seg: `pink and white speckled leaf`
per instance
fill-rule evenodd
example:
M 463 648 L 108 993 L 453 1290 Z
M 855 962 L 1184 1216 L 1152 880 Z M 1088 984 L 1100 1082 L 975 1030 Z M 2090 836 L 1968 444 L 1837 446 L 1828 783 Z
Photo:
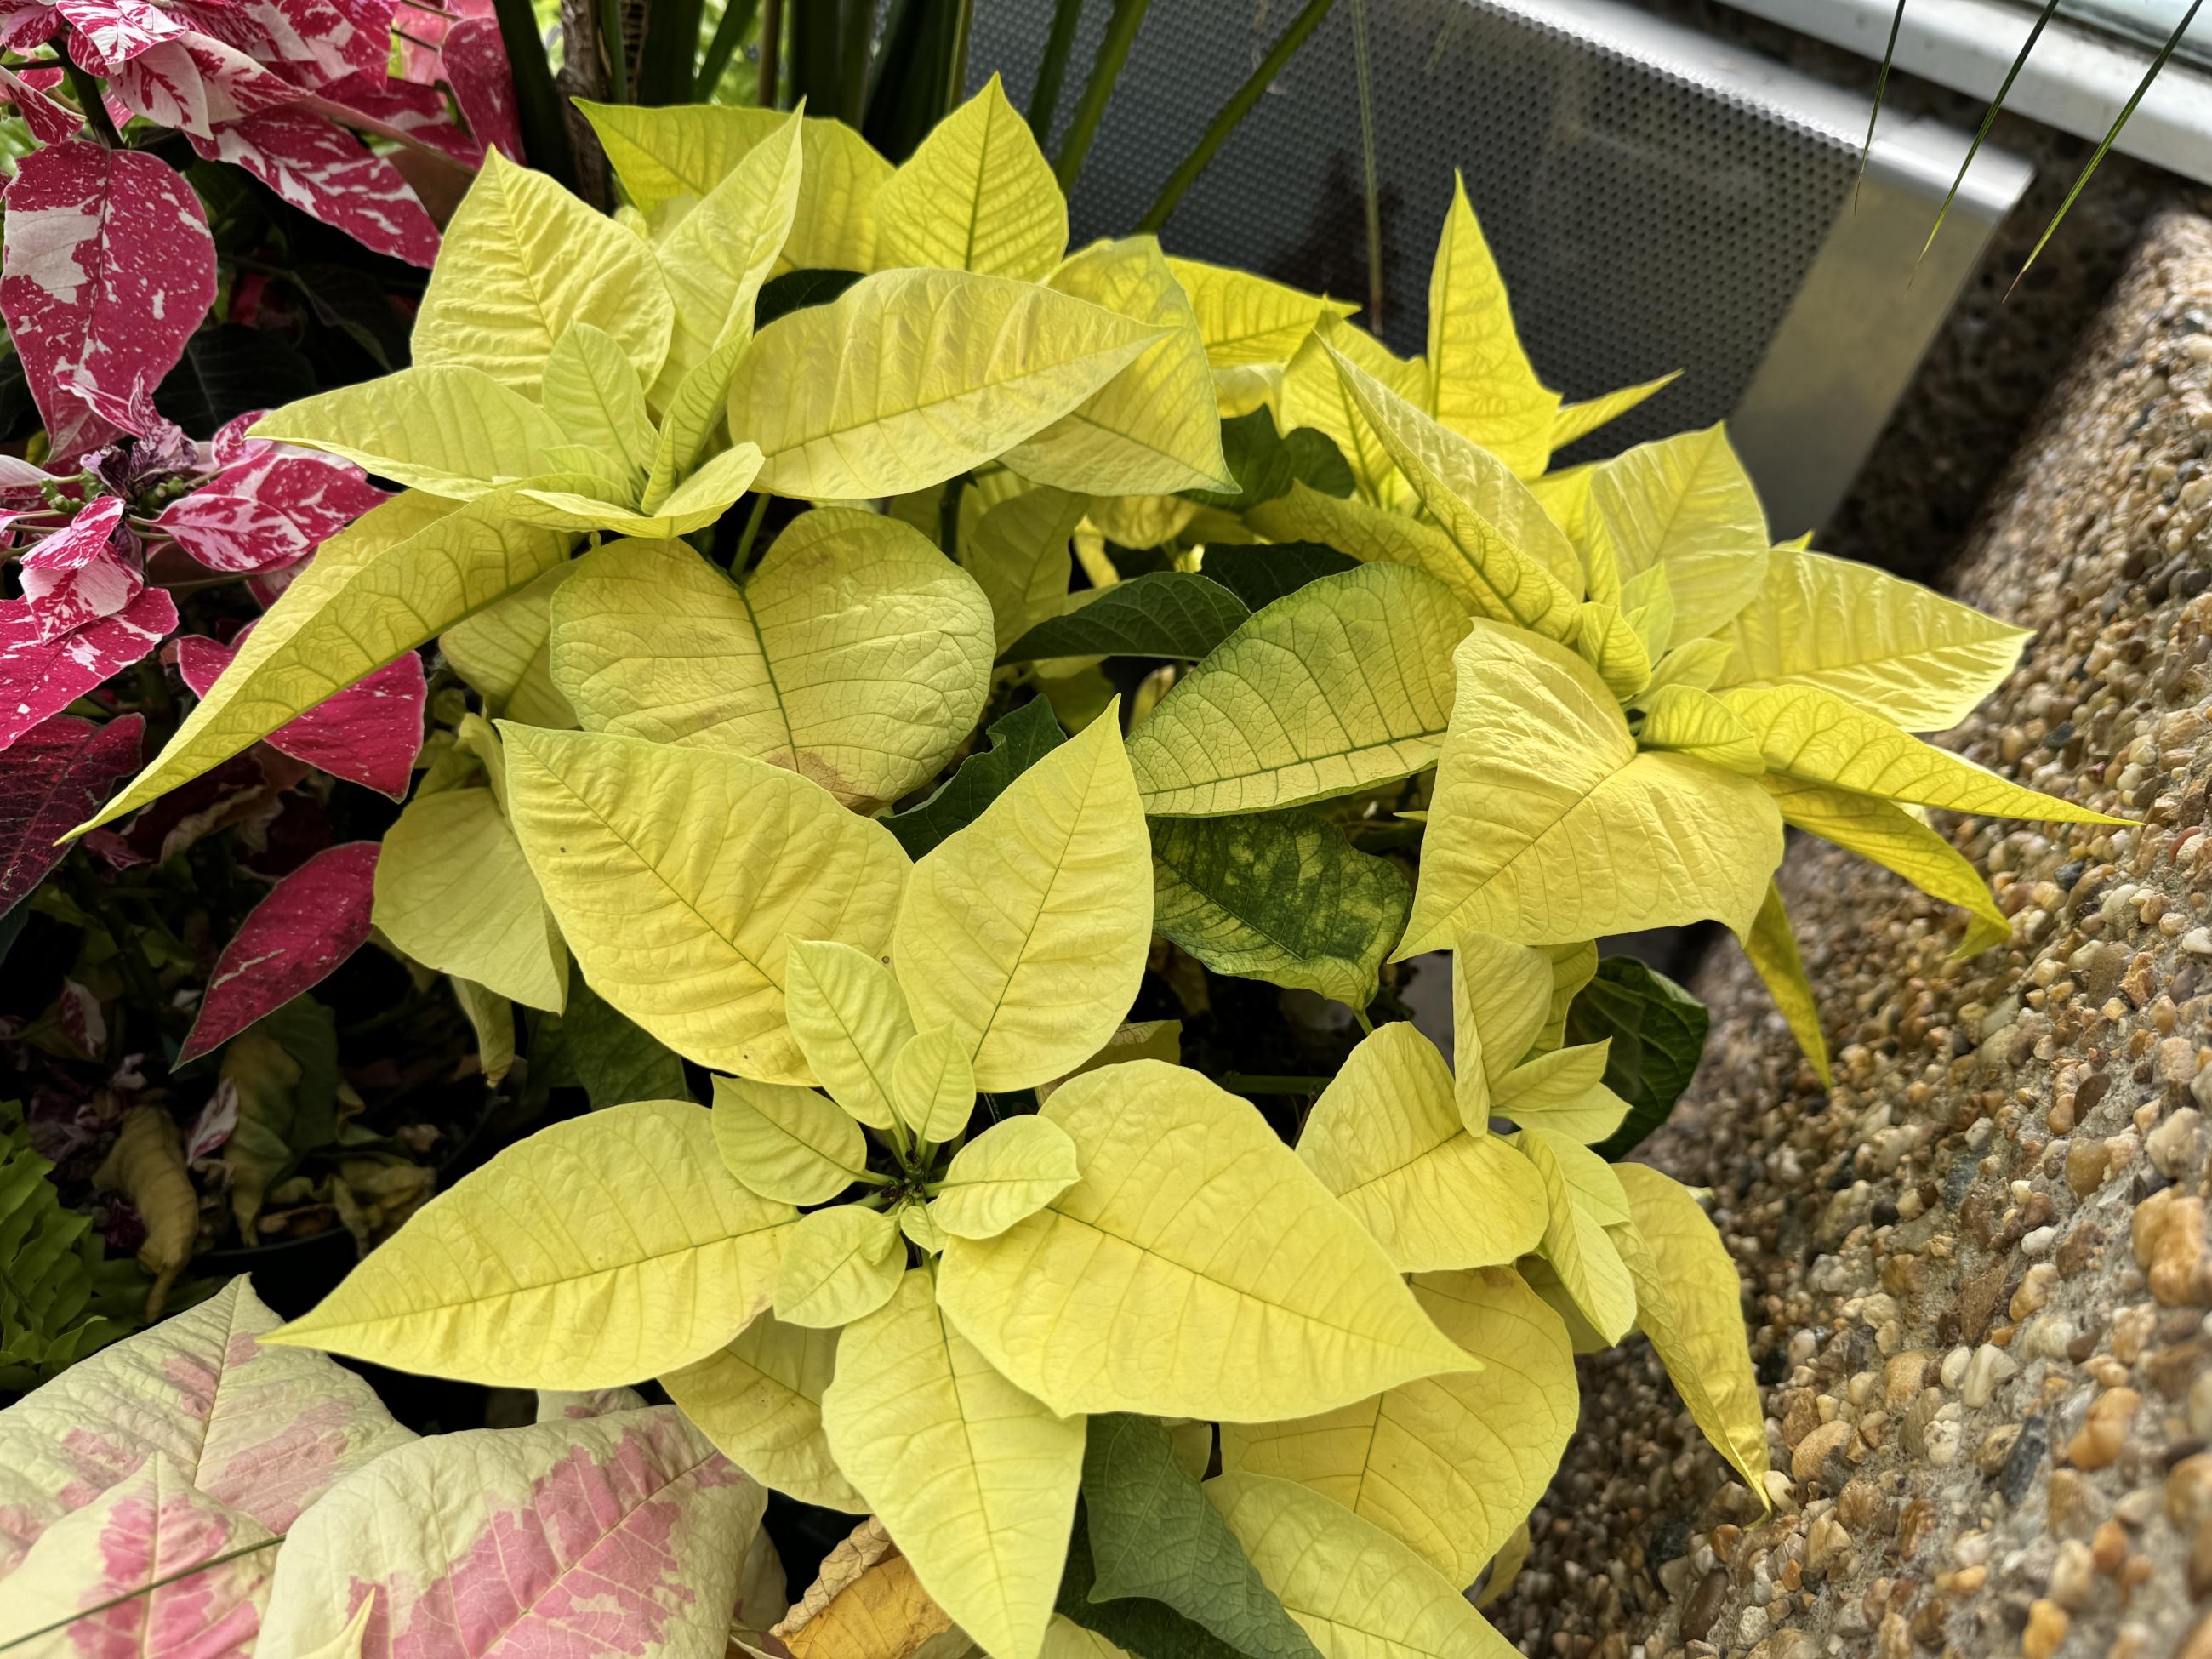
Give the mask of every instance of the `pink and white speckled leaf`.
M 143 579 L 134 564 L 116 550 L 113 534 L 120 524 L 125 504 L 119 497 L 103 496 L 85 506 L 68 526 L 32 545 L 20 559 L 21 592 L 43 639 L 54 641 L 98 619 L 123 611 L 144 587 Z
M 26 1553 L 48 1528 L 164 1455 L 190 1485 L 217 1504 L 241 1512 L 270 1533 L 285 1534 L 307 1508 L 349 1474 L 415 1437 L 392 1419 L 364 1382 L 318 1352 L 262 1345 L 257 1339 L 281 1323 L 240 1276 L 199 1305 L 86 1358 L 0 1413 L 0 1581 L 16 1571 Z
M 57 0 L 56 10 L 72 26 L 71 55 L 80 65 L 96 76 L 112 76 L 120 65 L 165 40 L 178 38 L 187 32 L 184 24 L 147 0 Z
M 299 86 L 319 88 L 357 72 L 384 73 L 396 0 L 240 0 L 204 4 L 201 0 L 174 0 L 169 9 L 195 29 L 240 50 Z
M 180 357 L 186 340 L 209 309 L 216 291 L 215 249 L 200 202 L 179 173 L 156 156 L 75 138 L 25 156 L 6 191 L 7 235 L 0 249 L 0 308 L 48 432 L 57 465 L 110 440 L 117 430 L 66 389 L 79 380 L 107 388 L 157 384 Z
M 410 651 L 270 733 L 264 741 L 284 754 L 327 773 L 398 799 L 405 795 L 423 739 L 427 680 L 420 655 Z M 178 665 L 188 687 L 203 697 L 234 657 L 244 634 L 228 648 L 200 635 L 179 641 Z
M 311 106 L 342 125 L 353 117 L 375 125 L 369 130 L 386 129 L 433 146 L 473 167 L 481 163 L 484 147 L 455 125 L 444 93 L 438 88 L 392 79 L 380 73 L 355 75 L 323 88 Z
M 57 714 L 0 751 L 0 915 L 26 897 L 66 851 L 58 839 L 105 802 L 115 781 L 137 769 L 146 722 L 136 713 L 100 726 L 71 716 Z
M 537 1421 L 541 1422 L 579 1420 L 644 1408 L 646 1401 L 636 1390 L 624 1386 L 585 1391 L 538 1390 Z
M 57 1522 L 33 1546 L 0 1599 L 0 1647 L 50 1631 L 33 1653 L 80 1656 L 80 1659 L 232 1659 L 253 1652 L 275 1568 L 276 1537 L 255 1520 L 196 1488 L 183 1468 L 166 1455 L 156 1454 L 135 1472 Z
M 313 552 L 323 541 L 388 498 L 386 493 L 369 485 L 360 468 L 337 458 L 233 434 L 235 421 L 216 434 L 212 451 L 222 470 L 200 488 L 171 503 L 154 522 L 172 535 L 190 556 L 212 569 L 233 574 L 257 574 L 289 565 Z
M 10 746 L 29 731 L 155 649 L 177 625 L 179 613 L 166 590 L 148 587 L 120 611 L 54 639 L 44 635 L 33 602 L 22 599 L 0 601 L 0 750 Z
M 239 165 L 303 212 L 345 232 L 370 249 L 425 267 L 434 263 L 439 244 L 438 231 L 411 186 L 391 161 L 368 150 L 353 134 L 302 106 L 291 106 L 222 124 L 208 137 L 191 137 L 203 158 Z
M 495 146 L 518 164 L 525 161 L 511 68 L 495 18 L 482 16 L 462 19 L 448 27 L 440 53 L 444 73 L 472 133 L 486 148 Z
M 325 848 L 287 875 L 252 909 L 216 962 L 196 1018 L 176 1058 L 178 1066 L 210 1050 L 328 975 L 369 938 L 378 842 L 356 842 Z
M 268 1606 L 264 1651 L 299 1654 L 337 1636 L 365 1598 L 375 1600 L 362 1650 L 364 1659 L 472 1659 L 486 1654 L 555 1659 L 611 1659 L 612 1656 L 721 1659 L 742 1568 L 765 1504 L 765 1491 L 726 1461 L 672 1407 L 443 1436 L 402 1449 L 343 1481 L 301 1520 L 285 1542 Z
M 6 100 L 23 117 L 34 138 L 42 145 L 58 144 L 76 137 L 83 125 L 82 114 L 56 100 L 26 78 L 11 70 L 0 68 L 0 86 L 5 88 Z
M 177 39 L 157 43 L 115 69 L 108 81 L 109 98 L 131 113 L 198 137 L 210 137 L 219 126 L 300 101 L 307 94 L 242 52 L 210 36 L 188 32 Z
M 51 5 L 22 0 L 0 0 L 0 44 L 12 51 L 27 53 L 41 48 L 61 27 L 60 14 Z

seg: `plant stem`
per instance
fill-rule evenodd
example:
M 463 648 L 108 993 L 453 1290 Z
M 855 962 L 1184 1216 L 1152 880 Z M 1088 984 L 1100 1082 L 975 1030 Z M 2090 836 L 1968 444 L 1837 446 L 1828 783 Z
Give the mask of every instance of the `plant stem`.
M 1284 31 L 1255 70 L 1224 105 L 1194 149 L 1171 176 L 1138 226 L 1140 232 L 1157 234 L 1174 211 L 1187 191 L 1332 9 L 1336 0 L 1310 0 L 1303 11 Z
M 1039 146 L 1048 143 L 1079 23 L 1084 0 L 1056 0 L 1054 15 L 1025 118 Z
M 763 522 L 769 497 L 765 491 L 757 494 L 739 541 L 728 567 L 733 574 L 744 573 L 752 548 Z
M 1146 14 L 1152 0 L 1116 0 L 1083 94 L 1054 167 L 1062 191 L 1071 194 L 1132 46 Z
M 958 554 L 959 515 L 961 497 L 969 481 L 969 475 L 963 472 L 946 483 L 940 500 L 939 525 L 940 549 L 946 558 L 957 562 Z
M 763 108 L 776 108 L 783 0 L 762 0 L 756 104 Z
M 1364 0 L 1352 0 L 1356 80 L 1362 142 L 1364 205 L 1369 283 L 1366 327 L 1379 336 L 1383 320 L 1384 278 L 1381 240 L 1376 148 L 1374 128 L 1371 73 L 1369 60 Z
M 121 148 L 122 139 L 106 106 L 98 80 L 74 62 L 66 51 L 67 32 L 56 35 L 54 44 L 70 86 L 97 139 L 109 149 Z
M 628 48 L 623 27 L 623 9 L 620 0 L 599 0 L 599 31 L 601 48 L 606 64 L 611 101 L 620 105 L 629 102 Z
M 714 102 L 715 92 L 731 61 L 759 10 L 759 0 L 732 0 L 726 6 L 699 64 L 693 94 L 705 101 Z

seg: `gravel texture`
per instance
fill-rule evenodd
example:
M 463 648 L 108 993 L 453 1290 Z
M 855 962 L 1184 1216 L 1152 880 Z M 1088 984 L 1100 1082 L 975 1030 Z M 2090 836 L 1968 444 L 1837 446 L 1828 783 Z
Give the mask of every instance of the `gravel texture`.
M 2014 920 L 2012 945 L 1954 960 L 1960 920 L 1868 864 L 1809 841 L 1794 845 L 1782 876 L 1836 1054 L 1835 1088 L 1823 1094 L 1738 953 L 1716 951 L 1698 979 L 1716 1024 L 1701 1079 L 1648 1156 L 1680 1178 L 1714 1188 L 1717 1222 L 1742 1268 L 1773 1463 L 1771 1519 L 1698 1438 L 1647 1346 L 1583 1362 L 1583 1427 L 1534 1521 L 1531 1560 L 1492 1616 L 1530 1656 L 2002 1656 L 2212 1659 L 2212 1268 L 2203 1243 L 2212 1119 L 2212 222 L 2176 213 L 2158 220 L 2006 477 L 1950 585 L 1966 599 L 2036 630 L 2021 671 L 1949 744 L 2024 782 L 2142 821 L 2142 829 L 2021 825 L 1937 816 Z

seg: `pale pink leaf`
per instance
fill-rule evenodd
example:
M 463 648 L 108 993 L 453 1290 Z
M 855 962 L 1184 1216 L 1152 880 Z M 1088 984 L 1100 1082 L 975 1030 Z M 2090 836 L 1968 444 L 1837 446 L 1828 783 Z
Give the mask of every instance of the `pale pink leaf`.
M 0 915 L 23 901 L 67 851 L 58 839 L 105 804 L 115 782 L 137 770 L 146 722 L 135 713 L 100 726 L 70 715 L 58 715 L 40 724 L 0 753 Z
M 43 639 L 52 641 L 100 618 L 122 612 L 137 598 L 145 585 L 137 568 L 115 549 L 114 534 L 121 521 L 125 504 L 119 497 L 102 496 L 84 507 L 67 526 L 33 544 L 20 558 L 21 591 Z
M 33 1547 L 0 1597 L 0 1647 L 59 1623 L 63 1627 L 40 1653 L 67 1653 L 85 1659 L 239 1659 L 253 1652 L 275 1569 L 276 1538 L 255 1519 L 195 1488 L 185 1468 L 165 1455 L 155 1455 L 132 1474 L 56 1522 Z
M 41 48 L 61 28 L 61 15 L 52 6 L 32 0 L 0 0 L 0 44 L 18 53 L 27 53 Z
M 64 389 L 80 381 L 106 387 L 158 384 L 181 356 L 186 341 L 209 308 L 216 291 L 215 248 L 199 200 L 173 168 L 155 155 L 77 139 L 41 149 L 22 159 L 5 193 L 7 235 L 0 247 L 0 307 L 59 464 L 112 439 L 118 430 Z
M 210 137 L 221 125 L 297 102 L 309 94 L 235 48 L 205 35 L 191 33 L 152 46 L 115 70 L 108 80 L 109 96 L 133 114 L 198 137 Z
M 449 25 L 440 52 L 445 76 L 474 137 L 487 148 L 496 146 L 515 162 L 525 161 L 511 69 L 496 21 L 490 17 L 471 17 Z
M 288 566 L 312 554 L 319 544 L 388 497 L 368 483 L 361 468 L 337 458 L 259 441 L 226 439 L 228 426 L 217 434 L 212 448 L 222 469 L 199 488 L 171 503 L 154 522 L 201 564 L 228 574 L 251 574 Z
M 42 145 L 52 145 L 68 141 L 80 131 L 83 124 L 82 115 L 47 94 L 30 81 L 11 70 L 0 68 L 0 87 L 5 87 L 7 100 L 23 117 L 34 138 Z
M 370 929 L 374 877 L 380 846 L 372 841 L 326 848 L 287 875 L 252 909 L 216 962 L 192 1026 L 183 1042 L 175 1063 L 181 1065 L 215 1048 L 325 978 L 367 940 Z
M 72 27 L 71 54 L 80 65 L 96 76 L 112 76 L 120 65 L 163 41 L 185 34 L 185 26 L 147 0 L 57 0 L 56 9 Z
M 537 1421 L 540 1422 L 578 1420 L 643 1408 L 647 1403 L 638 1391 L 624 1386 L 586 1391 L 538 1390 Z
M 410 651 L 270 733 L 264 741 L 278 751 L 336 776 L 399 799 L 404 796 L 423 740 L 427 681 L 420 655 Z M 199 635 L 178 641 L 177 662 L 186 684 L 197 696 L 204 696 L 235 655 L 236 645 L 228 647 Z
M 0 600 L 0 750 L 13 745 L 22 735 L 154 650 L 178 623 L 175 603 L 165 590 L 148 587 L 123 610 L 58 638 L 46 638 L 29 600 Z
M 434 261 L 439 244 L 438 231 L 414 191 L 391 161 L 367 149 L 354 135 L 303 106 L 293 106 L 218 125 L 210 137 L 191 137 L 191 143 L 204 158 L 238 164 L 302 211 L 351 235 L 368 248 L 427 268 Z
M 198 1115 L 186 1139 L 185 1156 L 189 1163 L 209 1156 L 223 1146 L 235 1129 L 240 1103 L 235 1080 L 226 1076 L 219 1079 L 216 1089 Z
M 302 1653 L 336 1636 L 365 1598 L 375 1602 L 362 1650 L 364 1659 L 475 1659 L 486 1654 L 721 1659 L 742 1565 L 765 1504 L 765 1492 L 730 1464 L 672 1407 L 586 1419 L 445 1435 L 399 1449 L 342 1483 L 298 1522 L 282 1552 L 267 1610 L 265 1651 Z
M 257 1340 L 282 1323 L 240 1276 L 194 1308 L 87 1358 L 0 1413 L 0 1579 L 6 1579 L 46 1528 L 164 1455 L 198 1491 L 280 1535 L 343 1477 L 415 1437 L 390 1417 L 365 1382 L 314 1350 L 265 1346 Z
M 195 29 L 237 48 L 300 86 L 319 88 L 357 72 L 382 73 L 388 58 L 395 0 L 239 0 L 234 3 L 206 3 L 202 0 L 173 0 L 171 10 Z
M 56 1003 L 57 1021 L 62 1034 L 84 1059 L 97 1060 L 104 1054 L 106 1045 L 108 1028 L 102 1005 L 98 996 L 81 982 L 64 976 Z

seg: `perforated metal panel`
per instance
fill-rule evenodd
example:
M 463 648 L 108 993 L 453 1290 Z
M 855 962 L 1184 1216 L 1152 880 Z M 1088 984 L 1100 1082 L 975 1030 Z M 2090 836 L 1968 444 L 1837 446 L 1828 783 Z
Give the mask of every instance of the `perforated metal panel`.
M 1681 368 L 1683 382 L 1584 445 L 1594 454 L 1738 413 L 1815 264 L 1833 250 L 1856 169 L 1863 106 L 1724 44 L 1604 0 L 1366 0 L 1386 277 L 1382 333 L 1401 352 L 1421 349 L 1429 261 L 1458 168 L 1511 286 L 1524 341 L 1545 379 L 1576 398 Z M 1354 300 L 1368 294 L 1352 4 L 1340 3 L 1194 185 L 1162 234 L 1170 252 L 1235 264 Z M 1299 0 L 1154 0 L 1072 202 L 1076 241 L 1128 232 Z M 1964 264 L 1917 284 L 1862 289 L 1856 304 L 1880 304 L 1905 349 L 1854 412 L 1870 441 L 1976 253 L 1983 228 L 1964 224 Z M 995 70 L 1025 106 L 1053 12 L 1051 0 L 977 0 L 971 69 L 977 84 Z M 1838 496 L 1859 457 L 1850 431 L 1832 465 L 1807 459 L 1777 485 L 1816 506 Z M 1087 7 L 1057 125 L 1064 131 L 1110 7 Z M 1956 161 L 1956 136 L 1936 132 L 1933 149 Z M 1929 148 L 1918 128 L 1884 145 Z

